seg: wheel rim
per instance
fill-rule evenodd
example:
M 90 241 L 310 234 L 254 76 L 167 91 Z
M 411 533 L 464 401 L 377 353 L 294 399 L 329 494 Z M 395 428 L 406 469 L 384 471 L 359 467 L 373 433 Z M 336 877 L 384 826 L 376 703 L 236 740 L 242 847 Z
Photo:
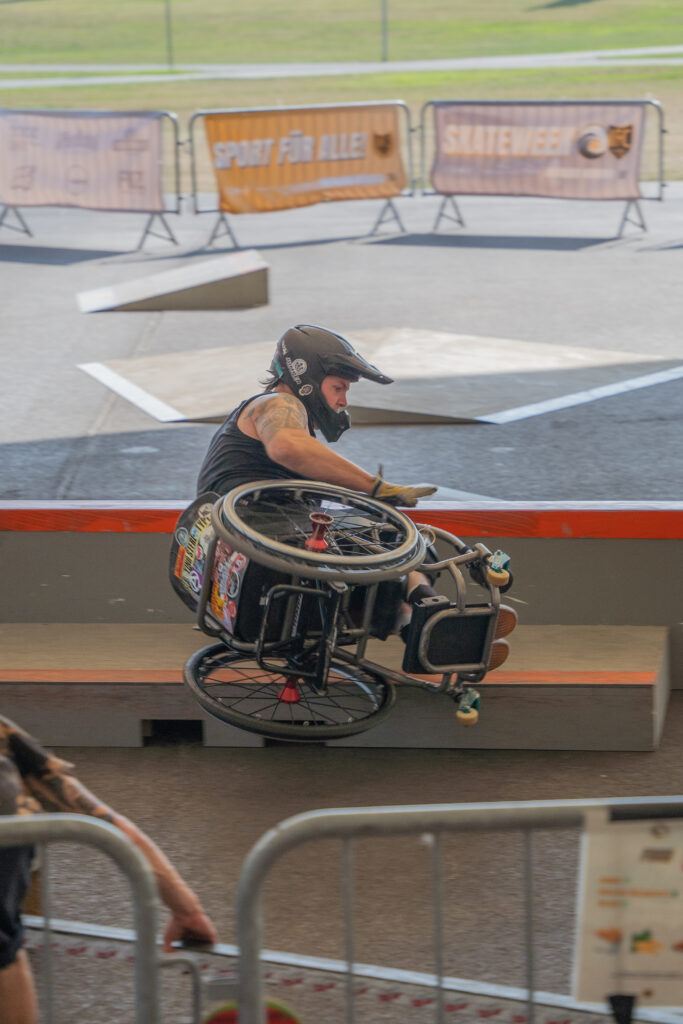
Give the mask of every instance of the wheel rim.
M 369 582 L 410 570 L 421 562 L 425 548 L 424 541 L 411 520 L 395 509 L 345 489 L 303 481 L 285 483 L 267 482 L 248 485 L 231 491 L 215 509 L 214 522 L 218 530 L 229 542 L 256 559 L 275 568 L 290 566 L 304 574 L 320 578 L 354 579 Z M 307 549 L 305 545 L 312 533 L 311 514 L 321 512 L 333 520 L 326 528 L 327 549 L 323 551 Z
M 289 671 L 273 672 L 264 670 L 253 660 L 221 648 L 211 647 L 200 656 L 188 680 L 195 695 L 206 710 L 223 721 L 267 736 L 299 738 L 332 738 L 368 728 L 393 702 L 393 688 L 378 677 L 347 671 L 344 666 L 333 665 L 329 671 L 327 692 L 319 695 Z

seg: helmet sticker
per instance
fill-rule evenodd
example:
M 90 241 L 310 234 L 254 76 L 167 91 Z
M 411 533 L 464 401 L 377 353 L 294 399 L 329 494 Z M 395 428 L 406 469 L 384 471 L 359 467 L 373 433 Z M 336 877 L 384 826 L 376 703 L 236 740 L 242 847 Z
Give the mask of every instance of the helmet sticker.
M 298 393 L 300 396 L 304 397 L 311 394 L 313 390 L 313 388 L 309 383 L 300 387 Z
M 307 364 L 305 360 L 298 358 L 293 360 L 286 356 L 285 362 L 291 375 L 297 386 L 301 384 L 301 376 L 307 369 Z

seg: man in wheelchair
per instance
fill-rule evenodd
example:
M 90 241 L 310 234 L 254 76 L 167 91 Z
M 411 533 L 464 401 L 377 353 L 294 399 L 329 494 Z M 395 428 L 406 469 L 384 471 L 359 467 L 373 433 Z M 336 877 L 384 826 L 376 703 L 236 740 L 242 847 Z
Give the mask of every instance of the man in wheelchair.
M 385 482 L 380 475 L 373 475 L 336 453 L 314 435 L 318 429 L 327 441 L 334 444 L 351 424 L 346 408 L 349 386 L 363 377 L 385 386 L 393 381 L 360 356 L 344 338 L 328 329 L 307 325 L 298 325 L 287 330 L 278 342 L 263 392 L 244 400 L 227 418 L 213 437 L 199 473 L 198 494 L 211 491 L 220 495 L 243 483 L 261 479 L 310 479 L 344 487 L 398 505 L 414 507 L 419 498 L 434 493 L 435 487 L 401 486 Z
M 328 443 L 335 443 L 351 423 L 346 407 L 349 387 L 361 377 L 386 386 L 393 381 L 361 356 L 343 337 L 322 327 L 298 325 L 288 329 L 278 341 L 263 392 L 245 399 L 226 419 L 212 439 L 199 473 L 196 506 L 203 508 L 235 488 L 259 480 L 309 480 L 341 487 L 395 506 L 415 506 L 419 498 L 435 493 L 436 488 L 391 484 L 342 457 L 315 436 L 318 429 Z M 287 576 L 223 546 L 213 556 L 214 581 L 208 609 L 238 642 L 253 642 L 262 629 L 263 593 L 273 586 L 284 585 Z M 417 644 L 416 624 L 434 611 L 439 600 L 431 575 L 413 569 L 380 582 L 365 624 L 371 635 L 385 640 L 390 633 L 399 633 L 412 649 Z M 496 668 L 507 658 L 508 646 L 503 637 L 513 629 L 517 619 L 513 610 L 501 605 L 488 669 Z M 361 624 L 366 604 L 367 587 L 353 588 L 345 607 L 349 623 Z M 200 572 L 190 584 L 198 597 L 203 558 L 193 559 Z M 275 635 L 281 624 L 273 609 L 266 633 Z M 427 548 L 426 562 L 439 560 L 433 545 Z M 420 666 L 415 658 L 405 660 L 414 673 Z M 412 628 L 413 608 L 419 611 Z
M 199 473 L 198 494 L 211 491 L 221 496 L 240 484 L 261 479 L 309 479 L 344 487 L 396 505 L 415 507 L 419 498 L 433 493 L 437 488 L 395 485 L 385 482 L 380 475 L 373 475 L 336 453 L 314 435 L 318 429 L 329 443 L 335 443 L 350 426 L 350 418 L 346 408 L 350 385 L 362 377 L 383 385 L 394 382 L 354 350 L 348 341 L 332 331 L 312 325 L 297 325 L 286 331 L 279 340 L 263 393 L 246 399 L 229 415 L 213 437 Z M 430 586 L 423 574 L 412 573 L 407 583 L 407 597 L 418 587 Z M 406 624 L 409 614 L 405 607 L 400 625 Z

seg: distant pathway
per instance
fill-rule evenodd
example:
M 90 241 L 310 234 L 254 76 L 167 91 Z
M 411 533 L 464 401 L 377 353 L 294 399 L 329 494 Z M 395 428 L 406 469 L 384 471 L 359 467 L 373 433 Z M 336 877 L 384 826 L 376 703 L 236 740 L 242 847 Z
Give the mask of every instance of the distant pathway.
M 234 79 L 260 79 L 416 72 L 537 69 L 548 68 L 683 65 L 683 45 L 543 54 L 405 61 L 263 64 L 177 64 L 173 72 L 169 72 L 167 65 L 155 64 L 128 65 L 124 64 L 0 64 L 0 76 L 22 74 L 22 77 L 0 78 L 0 89 L 75 87 L 86 85 L 129 84 L 144 83 L 153 80 L 157 82 Z M 45 73 L 58 72 L 56 76 Z

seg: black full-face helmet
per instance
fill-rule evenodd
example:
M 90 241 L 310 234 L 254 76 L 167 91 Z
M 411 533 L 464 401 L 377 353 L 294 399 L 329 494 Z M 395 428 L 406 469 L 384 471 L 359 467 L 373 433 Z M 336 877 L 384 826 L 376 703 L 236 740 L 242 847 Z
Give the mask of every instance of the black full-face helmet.
M 336 412 L 329 406 L 322 393 L 321 386 L 324 378 L 331 375 L 354 381 L 364 377 L 377 383 L 388 384 L 394 382 L 359 355 L 343 337 L 322 327 L 310 325 L 296 325 L 287 330 L 279 340 L 270 371 L 291 389 L 303 403 L 315 426 L 320 429 L 328 442 L 335 442 L 350 425 L 350 419 L 346 411 Z

